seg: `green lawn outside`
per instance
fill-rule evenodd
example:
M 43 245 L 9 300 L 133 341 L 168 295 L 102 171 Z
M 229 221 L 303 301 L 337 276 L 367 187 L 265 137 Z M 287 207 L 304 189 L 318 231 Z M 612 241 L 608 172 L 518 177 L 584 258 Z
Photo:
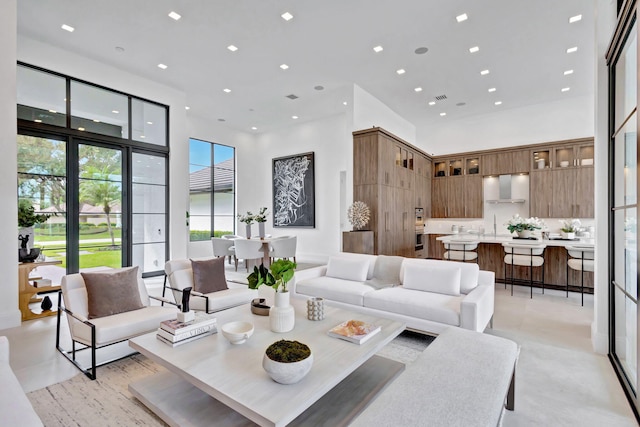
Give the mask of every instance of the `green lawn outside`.
M 66 240 L 66 235 L 57 235 L 41 234 L 39 230 L 36 230 L 35 234 L 35 238 L 36 242 L 58 241 L 62 241 Z M 99 233 L 94 234 L 90 234 L 80 233 L 80 240 L 101 239 L 110 239 L 109 231 L 104 231 Z M 121 228 L 114 228 L 114 236 L 116 240 L 119 240 L 121 236 Z

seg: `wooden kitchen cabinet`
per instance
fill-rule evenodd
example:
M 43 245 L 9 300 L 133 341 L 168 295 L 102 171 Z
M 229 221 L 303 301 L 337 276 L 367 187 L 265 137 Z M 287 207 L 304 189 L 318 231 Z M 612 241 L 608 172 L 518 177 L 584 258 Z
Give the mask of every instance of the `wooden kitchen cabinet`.
M 465 218 L 465 177 L 461 176 L 447 177 L 447 218 Z
M 576 210 L 575 217 L 582 218 L 593 218 L 595 214 L 594 197 L 594 167 L 582 167 L 576 170 L 576 188 L 575 197 Z
M 484 197 L 483 196 L 483 180 L 482 176 L 479 175 L 475 176 L 465 176 L 464 191 L 465 198 L 464 207 L 464 218 L 483 218 Z
M 510 152 L 497 152 L 499 153 L 486 154 L 482 156 L 482 175 L 498 175 L 511 173 L 510 167 L 512 161 L 512 157 Z
M 447 218 L 448 195 L 447 186 L 448 183 L 446 179 L 441 178 L 437 178 L 432 180 L 431 185 L 432 190 L 431 193 L 431 218 Z
M 544 170 L 538 170 L 530 172 L 530 215 L 534 217 L 547 218 L 551 217 L 551 206 L 553 202 L 553 195 L 551 190 L 553 178 L 551 172 L 548 168 Z
M 415 207 L 425 207 L 431 198 L 431 186 L 427 174 L 431 174 L 431 159 L 424 153 L 381 128 L 373 128 L 354 133 L 354 157 L 353 161 L 354 179 L 354 200 L 360 200 L 367 204 L 371 211 L 371 218 L 368 227 L 374 231 L 374 254 L 415 256 Z

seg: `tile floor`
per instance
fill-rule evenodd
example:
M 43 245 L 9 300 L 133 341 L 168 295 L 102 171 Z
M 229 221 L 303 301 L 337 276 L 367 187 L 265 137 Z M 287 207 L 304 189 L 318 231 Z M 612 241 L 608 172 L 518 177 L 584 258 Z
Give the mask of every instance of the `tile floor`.
M 505 414 L 504 426 L 552 425 L 557 426 L 627 426 L 638 425 L 607 357 L 592 352 L 590 336 L 590 326 L 593 319 L 593 296 L 585 296 L 585 306 L 581 308 L 579 294 L 573 294 L 567 299 L 562 292 L 547 291 L 544 295 L 535 292 L 533 299 L 529 299 L 529 288 L 515 286 L 513 296 L 500 284 L 496 284 L 494 328 L 490 333 L 512 339 L 521 345 L 521 353 L 517 370 L 516 397 L 516 410 Z M 11 348 L 11 365 L 26 393 L 69 378 L 79 373 L 75 368 L 55 351 L 56 317 L 52 317 L 24 322 L 20 327 L 2 330 L 0 334 L 8 336 Z M 161 293 L 162 279 L 147 280 L 151 294 Z M 126 347 L 111 349 L 115 353 L 126 351 Z

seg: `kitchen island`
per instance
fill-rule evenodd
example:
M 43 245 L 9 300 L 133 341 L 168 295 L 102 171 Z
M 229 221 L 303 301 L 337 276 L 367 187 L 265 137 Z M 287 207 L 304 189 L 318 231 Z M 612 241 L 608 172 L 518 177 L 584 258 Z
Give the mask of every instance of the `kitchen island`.
M 430 256 L 442 258 L 443 248 L 443 243 L 462 243 L 472 241 L 479 242 L 478 249 L 478 263 L 481 269 L 495 272 L 496 282 L 505 282 L 505 268 L 503 243 L 524 243 L 543 244 L 547 245 L 544 254 L 544 270 L 545 288 L 566 290 L 567 281 L 567 264 L 568 256 L 566 246 L 576 246 L 590 248 L 595 246 L 594 239 L 567 240 L 551 239 L 543 239 L 536 241 L 514 239 L 512 235 L 502 234 L 487 234 L 483 235 L 464 233 L 458 234 L 436 235 L 429 234 L 429 244 L 437 246 L 429 250 Z M 579 292 L 581 280 L 580 272 L 569 268 L 569 290 Z M 528 280 L 529 268 L 515 266 L 514 277 Z M 593 273 L 585 273 L 585 293 L 593 293 Z M 535 278 L 540 277 L 534 272 Z

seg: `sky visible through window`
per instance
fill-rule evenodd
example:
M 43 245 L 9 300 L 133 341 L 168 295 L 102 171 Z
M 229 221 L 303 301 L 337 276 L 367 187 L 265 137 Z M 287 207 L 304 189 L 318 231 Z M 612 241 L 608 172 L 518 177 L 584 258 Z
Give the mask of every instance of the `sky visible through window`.
M 192 173 L 207 167 L 211 166 L 211 152 L 212 146 L 214 151 L 214 165 L 230 159 L 234 157 L 234 148 L 222 145 L 221 145 L 190 138 L 189 142 L 189 157 L 190 161 L 189 172 Z

